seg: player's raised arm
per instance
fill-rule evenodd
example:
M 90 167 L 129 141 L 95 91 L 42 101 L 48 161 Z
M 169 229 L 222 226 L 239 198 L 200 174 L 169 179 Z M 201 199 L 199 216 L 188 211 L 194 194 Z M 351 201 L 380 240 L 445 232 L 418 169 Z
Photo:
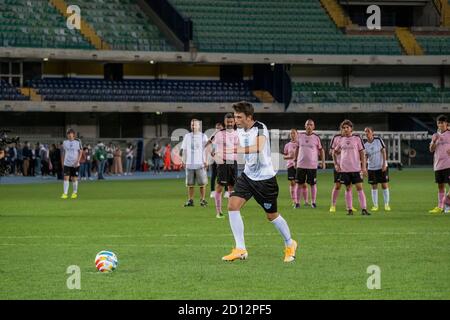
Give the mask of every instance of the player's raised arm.
M 434 134 L 432 137 L 432 140 L 429 146 L 429 151 L 433 153 L 434 152 L 435 152 L 438 140 L 439 140 L 439 136 L 438 134 Z

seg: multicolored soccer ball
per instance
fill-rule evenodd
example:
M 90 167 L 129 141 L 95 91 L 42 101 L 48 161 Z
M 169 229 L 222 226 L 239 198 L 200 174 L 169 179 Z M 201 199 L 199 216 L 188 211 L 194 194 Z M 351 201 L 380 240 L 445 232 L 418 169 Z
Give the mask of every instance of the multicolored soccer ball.
M 95 264 L 98 271 L 103 272 L 110 272 L 114 271 L 117 267 L 118 265 L 118 261 L 117 257 L 113 252 L 109 251 L 101 251 L 96 255 L 95 260 Z

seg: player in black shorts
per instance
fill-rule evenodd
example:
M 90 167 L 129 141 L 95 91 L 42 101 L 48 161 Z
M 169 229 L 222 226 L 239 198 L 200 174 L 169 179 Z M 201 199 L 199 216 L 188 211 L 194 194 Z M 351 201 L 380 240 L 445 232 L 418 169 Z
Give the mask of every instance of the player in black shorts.
M 231 113 L 226 113 L 224 121 L 225 125 L 225 129 L 220 130 L 213 135 L 208 142 L 207 146 L 212 145 L 213 147 L 211 153 L 216 164 L 217 181 L 214 194 L 216 209 L 216 218 L 223 218 L 222 207 L 222 193 L 224 186 L 230 194 L 231 193 L 235 184 L 237 176 L 237 157 L 236 153 L 226 153 L 227 148 L 235 150 L 239 144 L 239 140 L 235 128 L 235 124 L 234 115 Z
M 287 176 L 289 183 L 289 187 L 291 199 L 293 203 L 293 208 L 299 208 L 299 204 L 297 192 L 297 185 L 295 181 L 296 171 L 296 159 L 295 154 L 298 147 L 297 140 L 297 129 L 291 129 L 290 136 L 291 141 L 287 143 L 284 148 L 284 157 L 283 155 L 284 160 L 287 160 Z
M 244 226 L 240 212 L 241 208 L 253 197 L 264 210 L 268 219 L 280 233 L 284 241 L 285 247 L 284 262 L 291 262 L 295 260 L 297 246 L 297 242 L 291 238 L 289 227 L 285 219 L 278 213 L 277 204 L 278 191 L 279 191 L 275 172 L 272 165 L 270 145 L 270 136 L 266 126 L 262 123 L 254 120 L 254 108 L 249 102 L 240 102 L 233 105 L 234 115 L 238 129 L 239 147 L 232 151 L 244 155 L 245 165 L 244 171 L 238 178 L 236 182 L 235 188 L 228 202 L 229 218 L 231 228 L 235 242 L 235 246 L 230 254 L 222 257 L 222 261 L 232 261 L 240 259 L 245 259 L 249 256 L 245 246 L 244 235 Z

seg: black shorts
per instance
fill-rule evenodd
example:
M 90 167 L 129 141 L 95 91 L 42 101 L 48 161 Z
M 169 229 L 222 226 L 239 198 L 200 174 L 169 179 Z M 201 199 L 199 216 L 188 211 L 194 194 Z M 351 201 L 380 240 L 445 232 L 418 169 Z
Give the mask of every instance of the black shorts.
M 295 181 L 299 184 L 304 184 L 305 182 L 310 185 L 315 185 L 317 181 L 317 169 L 307 169 L 297 168 L 296 173 Z
M 64 169 L 64 176 L 74 177 L 78 177 L 79 175 L 79 167 L 72 167 L 64 166 L 63 171 Z
M 343 172 L 341 173 L 340 174 L 340 182 L 345 185 L 348 186 L 352 184 L 362 183 L 363 182 L 363 178 L 361 173 L 359 172 Z
M 295 180 L 296 172 L 296 168 L 292 166 L 287 169 L 287 177 L 289 181 Z
M 337 172 L 335 168 L 333 173 L 334 177 L 334 183 L 341 183 L 341 173 Z
M 237 167 L 237 163 L 235 160 L 234 164 L 217 164 L 217 184 L 219 184 L 223 186 L 234 186 L 236 182 L 238 169 Z
M 445 169 L 436 171 L 435 172 L 435 182 L 439 184 L 450 183 L 450 168 Z
M 368 183 L 372 185 L 375 184 L 381 183 L 385 183 L 389 182 L 389 173 L 387 168 L 385 172 L 384 173 L 381 169 L 379 170 L 368 170 Z
M 273 213 L 277 212 L 277 200 L 279 189 L 276 178 L 275 176 L 271 178 L 266 180 L 256 181 L 252 180 L 243 173 L 237 178 L 234 190 L 231 194 L 231 196 L 236 196 L 244 199 L 247 201 L 253 197 L 254 197 L 257 203 L 263 208 L 266 213 Z

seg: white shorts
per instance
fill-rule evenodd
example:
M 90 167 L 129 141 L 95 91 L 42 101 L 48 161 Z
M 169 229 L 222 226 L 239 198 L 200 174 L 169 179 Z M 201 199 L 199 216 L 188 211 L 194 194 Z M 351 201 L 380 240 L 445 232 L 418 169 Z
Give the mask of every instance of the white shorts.
M 200 186 L 204 186 L 208 184 L 207 173 L 205 168 L 202 168 L 198 169 L 186 169 L 186 186 L 193 186 L 196 184 Z

